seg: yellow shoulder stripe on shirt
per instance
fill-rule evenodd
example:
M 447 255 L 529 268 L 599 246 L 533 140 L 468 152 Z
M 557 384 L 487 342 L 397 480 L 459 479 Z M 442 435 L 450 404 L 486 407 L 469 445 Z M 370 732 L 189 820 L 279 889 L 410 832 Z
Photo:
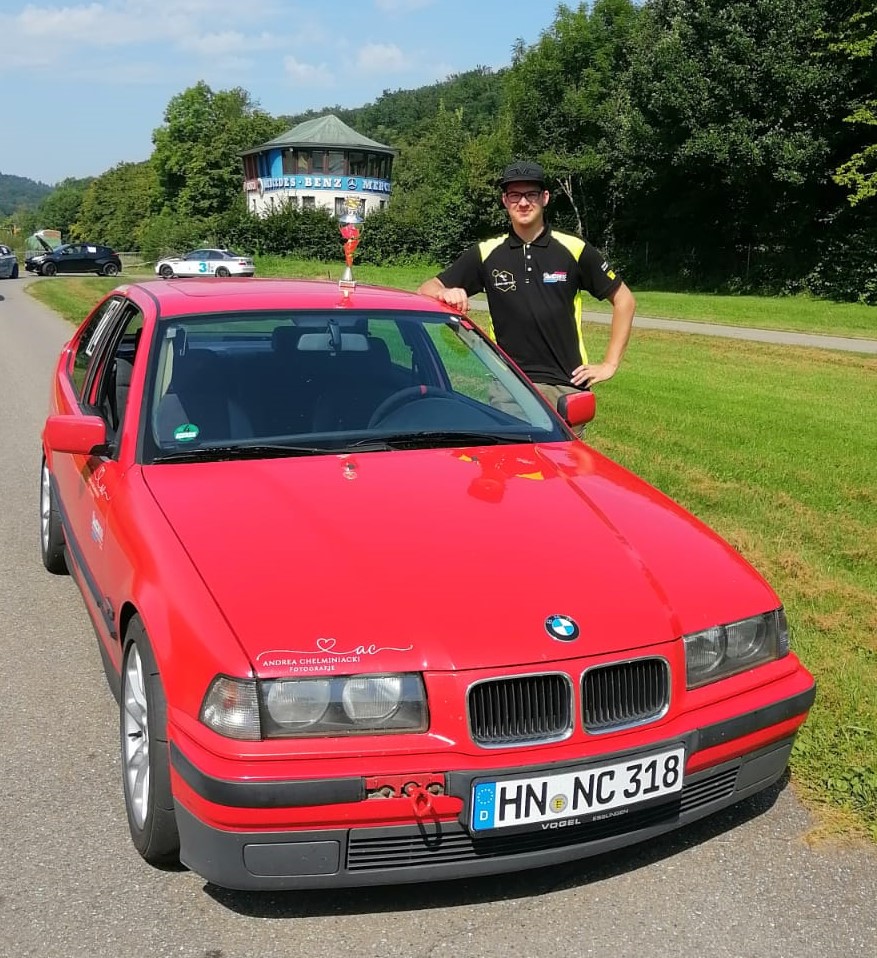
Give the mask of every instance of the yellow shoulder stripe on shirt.
M 582 327 L 582 294 L 580 290 L 574 299 L 574 319 L 580 355 L 584 365 L 588 363 L 587 351 L 584 342 Z M 578 262 L 586 244 L 582 239 L 573 235 L 552 231 L 552 237 L 568 249 L 574 259 Z
M 555 231 L 552 231 L 552 237 L 566 247 L 577 261 L 586 245 L 585 241 L 576 236 Z
M 502 245 L 507 236 L 499 236 L 479 243 L 478 247 L 482 263 L 486 260 L 491 253 L 498 247 Z M 488 315 L 488 319 L 486 331 L 490 339 L 495 342 L 496 337 L 492 321 Z
M 482 262 L 484 262 L 493 251 L 505 241 L 506 237 L 504 236 L 500 236 L 482 242 L 477 245 L 480 253 Z

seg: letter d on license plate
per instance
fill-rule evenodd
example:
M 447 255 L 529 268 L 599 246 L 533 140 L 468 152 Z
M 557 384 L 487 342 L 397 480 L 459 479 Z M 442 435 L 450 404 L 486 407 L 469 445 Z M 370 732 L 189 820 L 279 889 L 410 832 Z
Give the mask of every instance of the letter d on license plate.
M 471 827 L 474 832 L 513 826 L 540 825 L 550 828 L 550 823 L 581 817 L 583 822 L 608 811 L 674 795 L 682 790 L 685 754 L 682 745 L 651 754 L 604 765 L 592 765 L 575 770 L 518 779 L 476 783 L 473 788 Z

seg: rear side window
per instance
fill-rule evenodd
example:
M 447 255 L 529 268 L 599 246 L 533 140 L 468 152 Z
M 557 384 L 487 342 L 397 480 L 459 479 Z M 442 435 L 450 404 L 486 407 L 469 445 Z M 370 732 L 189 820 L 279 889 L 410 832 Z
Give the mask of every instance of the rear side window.
M 92 316 L 83 330 L 76 345 L 70 375 L 78 396 L 81 398 L 89 366 L 93 356 L 108 327 L 121 306 L 123 300 L 116 298 L 111 298 L 99 307 Z

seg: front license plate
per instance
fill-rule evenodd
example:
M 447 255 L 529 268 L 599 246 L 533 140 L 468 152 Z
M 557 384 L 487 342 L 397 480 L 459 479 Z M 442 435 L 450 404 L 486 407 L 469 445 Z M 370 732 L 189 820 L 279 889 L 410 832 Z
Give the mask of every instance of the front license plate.
M 584 822 L 599 817 L 602 813 L 647 801 L 674 795 L 682 790 L 684 765 L 684 747 L 678 746 L 661 752 L 600 766 L 591 766 L 577 770 L 518 779 L 476 783 L 473 788 L 471 829 L 475 832 L 514 826 L 539 825 L 550 828 L 553 822 L 579 818 Z

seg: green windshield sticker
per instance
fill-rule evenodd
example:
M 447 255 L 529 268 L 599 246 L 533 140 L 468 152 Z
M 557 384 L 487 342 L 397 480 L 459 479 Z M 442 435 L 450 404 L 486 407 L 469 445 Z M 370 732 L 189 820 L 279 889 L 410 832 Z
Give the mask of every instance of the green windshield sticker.
M 200 431 L 196 424 L 187 423 L 175 428 L 173 436 L 176 441 L 184 442 L 191 441 L 197 438 Z

